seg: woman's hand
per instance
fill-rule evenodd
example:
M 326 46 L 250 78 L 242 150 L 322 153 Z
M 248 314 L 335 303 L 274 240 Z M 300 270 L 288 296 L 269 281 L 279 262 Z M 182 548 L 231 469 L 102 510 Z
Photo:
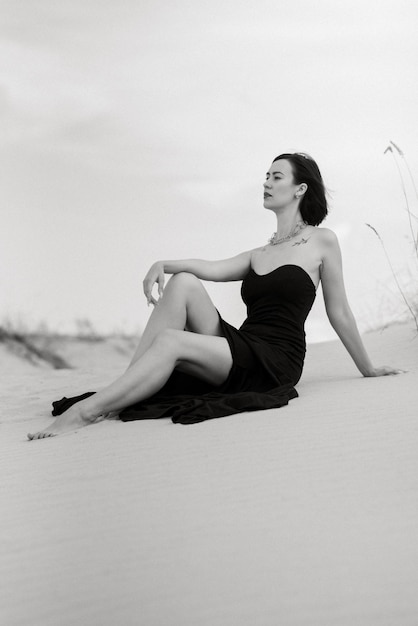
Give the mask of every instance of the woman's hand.
M 162 262 L 158 261 L 153 264 L 143 280 L 143 287 L 144 293 L 146 297 L 148 305 L 150 304 L 157 305 L 159 301 L 155 299 L 152 294 L 152 290 L 155 283 L 157 283 L 158 287 L 158 294 L 160 299 L 163 293 L 165 280 L 164 275 L 164 266 Z
M 365 374 L 366 377 L 375 377 L 391 375 L 397 375 L 402 373 L 406 373 L 406 370 L 404 370 L 387 366 L 383 366 L 375 368 L 374 368 L 372 372 L 368 374 Z

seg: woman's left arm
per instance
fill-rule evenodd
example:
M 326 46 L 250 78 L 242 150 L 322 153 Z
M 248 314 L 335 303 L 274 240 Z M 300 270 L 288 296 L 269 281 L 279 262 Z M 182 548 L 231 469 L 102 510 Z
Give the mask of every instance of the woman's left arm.
M 337 237 L 330 229 L 320 229 L 322 240 L 322 254 L 321 279 L 326 311 L 331 324 L 359 370 L 366 377 L 372 377 L 402 373 L 401 370 L 386 366 L 374 367 L 367 353 L 362 340 L 354 317 L 348 302 L 345 290 L 342 267 L 341 253 Z

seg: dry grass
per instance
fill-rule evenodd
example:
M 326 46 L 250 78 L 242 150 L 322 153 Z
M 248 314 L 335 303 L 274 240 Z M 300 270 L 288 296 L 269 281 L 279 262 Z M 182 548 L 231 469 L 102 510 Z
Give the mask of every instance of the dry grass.
M 409 175 L 415 194 L 417 201 L 418 197 L 417 188 L 411 170 L 404 154 L 397 144 L 391 141 L 383 153 L 389 153 L 393 156 L 399 176 L 405 201 L 405 207 L 408 217 L 411 239 L 416 259 L 418 264 L 418 230 L 414 232 L 413 220 L 418 221 L 418 217 L 410 210 L 410 204 L 403 174 L 398 159 L 401 159 Z M 418 295 L 415 289 L 410 293 L 407 293 L 406 289 L 402 286 L 400 277 L 394 268 L 384 242 L 377 229 L 366 222 L 366 226 L 371 229 L 378 238 L 380 242 L 398 290 L 408 310 L 414 321 L 418 334 Z M 411 283 L 416 285 L 416 278 L 412 277 Z
M 54 369 L 68 369 L 72 366 L 57 353 L 53 351 L 50 347 L 46 345 L 39 347 L 30 335 L 26 335 L 16 331 L 0 327 L 0 342 L 13 354 L 27 361 L 36 366 L 39 365 L 49 364 Z
M 76 322 L 77 333 L 71 334 L 58 333 L 49 329 L 46 323 L 40 323 L 36 330 L 30 330 L 21 322 L 14 323 L 9 320 L 4 320 L 0 327 L 0 344 L 9 352 L 36 367 L 49 367 L 53 369 L 71 369 L 79 367 L 82 360 L 82 354 L 88 354 L 95 355 L 100 353 L 101 345 L 108 344 L 108 349 L 113 353 L 120 354 L 126 358 L 131 355 L 139 338 L 121 333 L 99 334 L 91 322 L 84 319 L 82 323 Z

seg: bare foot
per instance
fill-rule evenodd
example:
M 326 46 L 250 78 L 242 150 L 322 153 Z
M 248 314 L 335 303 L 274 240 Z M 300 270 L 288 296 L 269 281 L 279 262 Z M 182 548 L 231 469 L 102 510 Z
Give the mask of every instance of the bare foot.
M 101 421 L 102 418 L 88 416 L 85 410 L 83 410 L 82 403 L 77 403 L 71 407 L 61 415 L 49 426 L 43 430 L 33 434 L 29 433 L 27 435 L 29 440 L 46 438 L 77 430 L 83 427 L 96 423 L 97 421 Z

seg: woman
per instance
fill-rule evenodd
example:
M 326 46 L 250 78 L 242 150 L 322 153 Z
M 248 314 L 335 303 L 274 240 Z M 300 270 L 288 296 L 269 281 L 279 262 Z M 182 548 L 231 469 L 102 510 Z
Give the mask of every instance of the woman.
M 316 162 L 304 153 L 281 154 L 273 160 L 264 184 L 264 207 L 277 215 L 277 229 L 268 244 L 222 261 L 187 260 L 155 262 L 143 281 L 145 296 L 154 309 L 132 360 L 126 372 L 112 384 L 101 391 L 55 402 L 53 414 L 59 416 L 47 429 L 28 435 L 29 439 L 49 437 L 90 425 L 104 418 L 119 416 L 122 421 L 170 416 L 174 422 L 192 423 L 237 412 L 282 406 L 297 395 L 294 386 L 301 376 L 305 352 L 304 323 L 315 298 L 316 288 L 321 280 L 329 320 L 363 376 L 381 376 L 401 372 L 386 366 L 374 368 L 365 350 L 346 297 L 343 280 L 340 250 L 336 236 L 329 229 L 317 227 L 328 214 L 323 181 Z M 239 330 L 226 323 L 219 315 L 199 279 L 214 281 L 243 281 L 242 294 L 249 316 Z M 159 300 L 155 299 L 152 293 L 154 285 L 158 286 Z M 173 275 L 164 289 L 164 274 Z

